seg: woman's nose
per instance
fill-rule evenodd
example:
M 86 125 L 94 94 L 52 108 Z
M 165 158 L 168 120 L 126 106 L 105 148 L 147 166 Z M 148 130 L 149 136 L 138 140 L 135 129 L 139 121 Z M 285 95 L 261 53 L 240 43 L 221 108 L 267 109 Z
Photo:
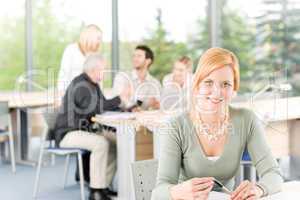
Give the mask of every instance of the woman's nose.
M 215 97 L 220 97 L 221 95 L 221 90 L 220 86 L 219 86 L 215 84 L 214 83 L 212 90 L 211 95 Z

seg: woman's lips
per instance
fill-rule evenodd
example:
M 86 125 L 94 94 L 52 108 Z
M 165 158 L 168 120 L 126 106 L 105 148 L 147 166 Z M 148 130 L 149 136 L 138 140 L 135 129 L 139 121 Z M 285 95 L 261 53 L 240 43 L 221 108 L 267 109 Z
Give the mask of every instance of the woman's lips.
M 223 101 L 223 98 L 218 98 L 218 99 L 207 97 L 207 98 L 211 103 L 216 104 L 217 104 Z

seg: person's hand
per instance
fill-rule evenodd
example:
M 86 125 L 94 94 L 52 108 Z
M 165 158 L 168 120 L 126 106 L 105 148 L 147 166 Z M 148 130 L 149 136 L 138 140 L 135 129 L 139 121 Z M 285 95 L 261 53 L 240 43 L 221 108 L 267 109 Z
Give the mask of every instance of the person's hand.
M 247 180 L 245 181 L 244 181 L 238 186 L 234 192 L 232 192 L 230 200 L 255 200 L 260 198 L 261 196 L 262 198 L 263 193 L 262 189 L 259 187 L 254 183 L 252 183 Z
M 132 109 L 132 112 L 141 112 L 143 110 L 139 107 L 136 107 Z
M 152 97 L 150 99 L 149 97 L 148 103 L 150 108 L 157 109 L 161 108 L 160 107 L 160 103 L 156 98 Z
M 170 191 L 172 199 L 175 200 L 181 199 L 188 200 L 207 200 L 210 192 L 212 189 L 214 184 L 213 179 L 213 177 L 205 177 L 203 178 L 193 178 L 180 184 L 171 187 Z

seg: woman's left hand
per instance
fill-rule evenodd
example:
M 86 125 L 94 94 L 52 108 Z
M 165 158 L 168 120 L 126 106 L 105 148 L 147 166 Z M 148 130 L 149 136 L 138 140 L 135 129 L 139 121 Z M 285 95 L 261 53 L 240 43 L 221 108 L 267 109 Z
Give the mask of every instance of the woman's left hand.
M 263 192 L 261 188 L 259 187 L 254 183 L 252 183 L 247 180 L 245 181 L 244 181 L 238 186 L 234 192 L 232 192 L 230 200 L 255 200 L 260 198 L 263 194 Z

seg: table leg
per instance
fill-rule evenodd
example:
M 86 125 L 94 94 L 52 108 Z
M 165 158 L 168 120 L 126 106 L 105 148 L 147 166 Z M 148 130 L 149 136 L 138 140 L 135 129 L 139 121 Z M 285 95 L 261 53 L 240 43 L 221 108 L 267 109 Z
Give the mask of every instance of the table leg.
M 16 158 L 16 163 L 25 165 L 34 166 L 36 165 L 36 162 L 28 160 L 28 151 L 29 147 L 30 139 L 28 128 L 28 120 L 27 109 L 25 108 L 19 108 L 16 110 L 17 118 L 17 136 L 16 141 L 17 139 Z
M 121 125 L 117 127 L 117 156 L 118 178 L 118 200 L 134 200 L 135 198 L 132 178 L 131 167 L 131 163 L 135 161 L 135 144 L 136 146 L 135 137 L 135 128 L 132 126 L 124 124 L 121 124 Z

